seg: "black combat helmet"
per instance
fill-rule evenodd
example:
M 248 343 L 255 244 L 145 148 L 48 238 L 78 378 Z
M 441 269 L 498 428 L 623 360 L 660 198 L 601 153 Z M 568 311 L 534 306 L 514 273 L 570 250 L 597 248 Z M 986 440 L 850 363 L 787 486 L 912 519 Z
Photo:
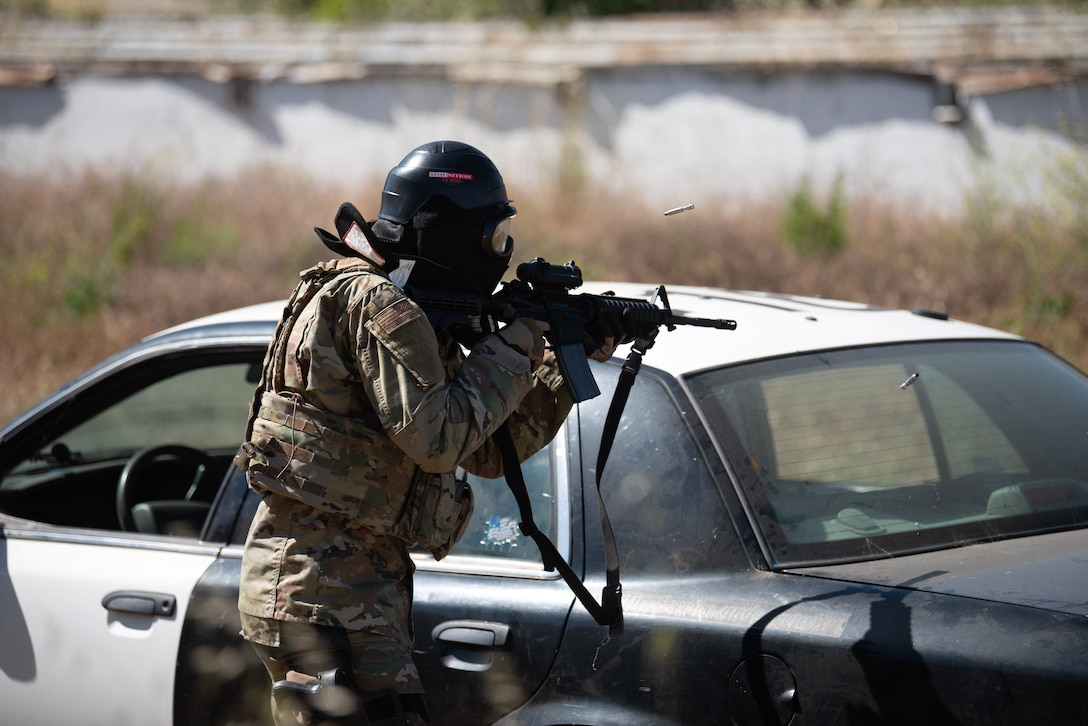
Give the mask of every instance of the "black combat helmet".
M 380 264 L 394 282 L 406 288 L 427 288 L 491 294 L 509 267 L 513 243 L 508 231 L 516 210 L 510 204 L 502 177 L 490 159 L 476 148 L 456 141 L 435 141 L 416 148 L 388 173 L 378 219 L 368 224 L 350 202 L 342 205 L 336 220 L 339 239 L 320 229 L 316 230 L 326 245 L 342 254 L 360 255 Z
M 478 149 L 458 141 L 434 141 L 416 148 L 389 172 L 383 191 L 379 218 L 402 225 L 410 222 L 431 199 L 441 196 L 460 210 L 490 210 L 504 207 L 509 204 L 503 179 L 493 162 Z

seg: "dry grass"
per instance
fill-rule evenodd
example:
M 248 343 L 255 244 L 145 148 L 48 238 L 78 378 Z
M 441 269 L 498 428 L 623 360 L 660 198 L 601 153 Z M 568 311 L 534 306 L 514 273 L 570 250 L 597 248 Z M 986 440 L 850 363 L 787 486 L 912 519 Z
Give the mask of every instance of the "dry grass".
M 370 210 L 379 190 L 319 187 L 276 171 L 268 171 L 188 189 L 159 189 L 143 180 L 92 175 L 77 179 L 0 178 L 0 218 L 6 222 L 0 245 L 5 261 L 0 277 L 0 376 L 10 382 L 0 408 L 4 421 L 96 361 L 161 328 L 208 312 L 287 296 L 299 270 L 328 255 L 310 230 L 315 225 L 330 227 L 339 202 L 350 198 Z M 985 221 L 930 220 L 922 227 L 892 208 L 870 201 L 851 200 L 844 224 L 849 243 L 843 252 L 803 255 L 782 241 L 783 205 L 770 203 L 727 216 L 707 207 L 667 219 L 657 210 L 632 211 L 627 203 L 595 197 L 591 206 L 566 198 L 519 201 L 518 238 L 520 257 L 543 256 L 556 263 L 575 258 L 587 278 L 699 284 L 845 298 L 891 307 L 928 307 L 947 311 L 955 317 L 1007 329 L 1038 339 L 1085 369 L 1088 365 L 1088 302 L 1081 290 L 1088 273 L 1088 233 L 1073 221 L 1052 220 L 1030 213 L 985 216 Z

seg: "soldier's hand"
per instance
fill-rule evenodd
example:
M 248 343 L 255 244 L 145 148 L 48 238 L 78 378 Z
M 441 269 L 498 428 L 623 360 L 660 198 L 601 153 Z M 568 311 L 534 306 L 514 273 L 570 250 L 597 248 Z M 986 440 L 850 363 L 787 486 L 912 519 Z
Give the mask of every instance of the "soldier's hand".
M 637 337 L 634 324 L 630 317 L 626 307 L 618 310 L 609 309 L 601 312 L 592 323 L 585 328 L 585 348 L 588 358 L 599 361 L 607 361 L 614 353 L 618 345 L 630 342 Z M 604 293 L 605 296 L 613 293 Z
M 586 347 L 598 346 L 588 353 L 586 357 L 599 362 L 605 362 L 609 360 L 615 352 L 616 346 L 615 339 L 611 336 L 605 336 L 602 341 L 594 341 Z
M 517 349 L 529 357 L 534 367 L 538 366 L 542 362 L 545 349 L 545 343 L 543 335 L 549 328 L 548 323 L 528 318 L 519 318 L 503 328 L 498 334 L 507 344 Z

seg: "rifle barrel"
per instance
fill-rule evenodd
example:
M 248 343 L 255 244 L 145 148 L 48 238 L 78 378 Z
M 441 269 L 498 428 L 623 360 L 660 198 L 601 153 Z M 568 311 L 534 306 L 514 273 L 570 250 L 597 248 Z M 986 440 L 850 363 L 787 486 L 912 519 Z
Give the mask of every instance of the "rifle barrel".
M 690 317 L 679 315 L 673 315 L 671 322 L 674 324 L 690 325 L 700 327 L 709 327 L 718 329 L 735 330 L 737 326 L 737 321 L 728 319 L 714 319 L 694 317 Z

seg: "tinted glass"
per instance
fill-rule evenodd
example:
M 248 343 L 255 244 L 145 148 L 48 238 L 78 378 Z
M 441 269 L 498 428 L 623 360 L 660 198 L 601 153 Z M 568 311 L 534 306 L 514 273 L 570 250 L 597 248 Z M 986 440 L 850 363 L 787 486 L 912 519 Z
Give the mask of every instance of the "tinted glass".
M 536 562 L 540 562 L 540 554 L 535 542 L 521 534 L 517 524 L 521 521 L 517 503 L 504 478 L 487 479 L 474 475 L 468 475 L 468 481 L 472 487 L 475 505 L 472 517 L 464 535 L 451 551 L 452 555 L 475 555 Z M 552 443 L 522 463 L 522 472 L 532 505 L 534 521 L 562 552 L 566 551 L 565 544 L 557 540 L 558 481 L 554 473 Z M 564 516 L 570 516 L 564 508 Z
M 727 531 L 727 517 L 704 458 L 670 393 L 660 382 L 644 371 L 636 380 L 625 407 L 605 466 L 601 490 L 617 543 L 623 575 L 705 571 L 719 566 L 727 550 L 723 537 Z M 613 365 L 593 369 L 603 394 L 580 405 L 585 485 L 592 492 L 601 434 L 616 385 L 617 371 Z
M 494 557 L 502 559 L 537 563 L 541 558 L 533 540 L 521 535 L 517 525 L 520 520 L 517 504 L 504 478 L 487 479 L 474 475 L 467 475 L 474 497 L 474 511 L 465 533 L 451 551 L 451 555 Z M 564 477 L 556 473 L 554 467 L 554 451 L 557 445 L 553 443 L 540 451 L 521 465 L 532 504 L 534 519 L 541 530 L 546 533 L 565 555 L 570 546 L 558 538 L 560 517 L 569 517 L 569 507 L 561 507 L 562 496 L 568 496 Z M 243 544 L 259 500 L 257 493 L 240 485 L 235 488 L 247 497 L 229 540 L 233 544 Z M 413 550 L 420 555 L 420 569 L 435 569 L 435 560 L 421 547 Z M 232 478 L 245 478 L 240 470 L 232 469 Z
M 1027 343 L 982 341 L 888 346 L 810 354 L 711 371 L 692 378 L 692 388 L 725 451 L 775 562 L 782 564 L 871 558 L 1059 528 L 1083 526 L 1088 520 L 1088 379 L 1040 348 Z
M 48 524 L 113 530 L 120 529 L 118 492 L 124 469 L 137 451 L 164 445 L 180 445 L 192 450 L 193 458 L 150 458 L 139 475 L 130 478 L 131 502 L 188 500 L 195 503 L 210 502 L 242 439 L 255 385 L 253 373 L 254 354 L 229 354 L 227 362 L 204 356 L 155 361 L 148 365 L 135 366 L 97 382 L 52 409 L 20 435 L 19 448 L 26 453 L 12 456 L 12 468 L 0 481 L 0 512 Z M 188 535 L 196 535 L 202 510 L 193 508 Z M 181 530 L 163 526 L 157 533 L 180 534 Z M 207 453 L 212 459 L 195 458 Z
M 250 375 L 250 363 L 233 363 L 189 369 L 156 381 L 109 407 L 43 445 L 41 450 L 46 451 L 61 443 L 82 461 L 97 461 L 127 455 L 148 446 L 180 443 L 211 452 L 236 450 L 243 436 L 255 385 Z M 14 471 L 39 466 L 43 461 L 35 458 L 19 464 Z

